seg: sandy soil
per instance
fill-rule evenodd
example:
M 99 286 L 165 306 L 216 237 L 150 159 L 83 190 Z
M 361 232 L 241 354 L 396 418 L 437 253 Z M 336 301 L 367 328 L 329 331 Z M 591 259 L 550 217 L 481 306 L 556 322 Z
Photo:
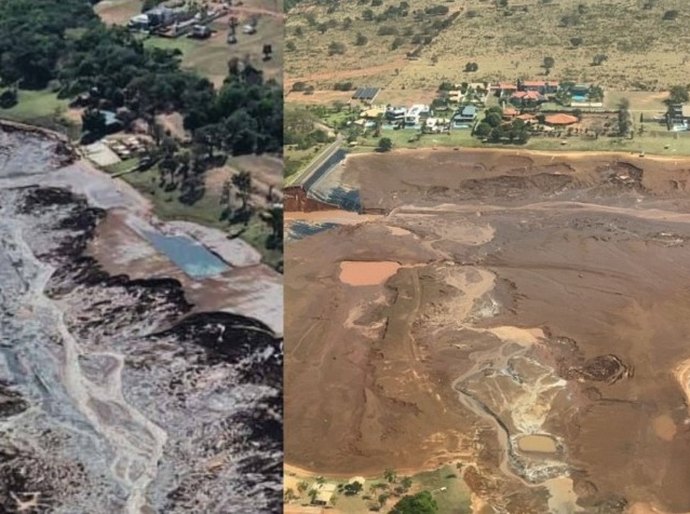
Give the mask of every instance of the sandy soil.
M 346 223 L 287 245 L 286 306 L 286 460 L 291 464 L 324 475 L 378 474 L 385 468 L 420 470 L 459 460 L 465 464 L 463 477 L 473 491 L 474 502 L 509 512 L 687 512 L 690 508 L 690 412 L 690 350 L 686 344 L 690 326 L 690 259 L 686 256 L 690 233 L 689 162 L 606 154 L 573 155 L 490 151 L 427 151 L 349 157 L 338 176 L 341 185 L 359 188 L 363 209 L 380 209 L 385 215 L 360 224 Z M 386 282 L 356 288 L 340 281 L 343 262 L 398 262 L 401 268 L 374 274 Z M 534 442 L 537 435 L 548 436 L 548 452 L 519 452 L 518 441 Z

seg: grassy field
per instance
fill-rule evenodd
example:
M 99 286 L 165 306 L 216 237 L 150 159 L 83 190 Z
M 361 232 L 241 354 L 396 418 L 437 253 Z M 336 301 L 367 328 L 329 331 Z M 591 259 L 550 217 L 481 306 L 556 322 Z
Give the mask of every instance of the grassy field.
M 56 94 L 48 90 L 33 91 L 27 90 L 18 90 L 18 104 L 9 109 L 0 109 L 0 117 L 11 120 L 40 126 L 64 132 L 73 137 L 79 133 L 79 129 L 65 117 L 69 102 L 68 100 L 58 99 Z
M 390 138 L 393 142 L 393 147 L 413 149 L 436 147 L 447 148 L 519 148 L 548 151 L 600 151 L 643 153 L 656 155 L 677 156 L 690 156 L 690 133 L 668 132 L 660 128 L 658 124 L 645 123 L 645 132 L 639 135 L 639 124 L 635 125 L 638 133 L 631 139 L 601 137 L 595 140 L 577 136 L 562 138 L 536 136 L 531 138 L 526 145 L 487 144 L 472 136 L 469 130 L 454 130 L 448 135 L 429 134 L 423 135 L 419 141 L 409 141 L 418 131 L 411 129 L 382 131 L 381 136 Z M 370 136 L 360 138 L 353 152 L 365 152 L 374 151 L 380 138 Z
M 156 215 L 164 220 L 181 220 L 190 221 L 224 230 L 231 228 L 227 221 L 221 220 L 221 213 L 220 198 L 218 192 L 207 188 L 206 192 L 202 198 L 192 205 L 183 204 L 179 200 L 179 190 L 166 192 L 159 185 L 159 174 L 156 167 L 146 171 L 123 174 L 121 178 L 133 186 L 151 200 L 154 206 Z M 270 233 L 270 228 L 256 214 L 251 220 L 247 229 L 240 237 L 262 253 L 264 261 L 275 268 L 282 259 L 282 252 L 266 249 L 266 241 Z M 124 170 L 122 166 L 117 165 L 107 170 L 113 173 Z M 232 231 L 239 230 L 240 226 L 232 226 Z
M 484 0 L 418 0 L 410 10 L 420 10 L 433 4 L 446 6 L 461 13 L 448 28 L 439 31 L 430 43 L 424 46 L 418 60 L 407 60 L 404 55 L 415 47 L 412 42 L 420 30 L 411 11 L 405 18 L 391 18 L 381 21 L 362 19 L 364 10 L 369 7 L 377 16 L 400 3 L 396 0 L 384 0 L 380 8 L 351 2 L 331 3 L 306 0 L 291 11 L 286 27 L 288 45 L 295 49 L 286 53 L 286 83 L 296 80 L 312 81 L 317 87 L 328 88 L 335 82 L 346 78 L 395 91 L 434 88 L 446 80 L 457 82 L 543 76 L 542 59 L 548 55 L 556 60 L 550 76 L 556 78 L 598 82 L 610 89 L 660 91 L 671 85 L 688 83 L 687 66 L 690 50 L 690 6 L 686 0 L 667 0 L 651 2 L 651 9 L 642 9 L 643 0 L 532 0 L 508 1 L 509 8 L 497 8 L 495 2 Z M 390 50 L 394 35 L 381 35 L 383 27 L 393 25 L 404 41 L 398 49 Z M 344 55 L 327 55 L 330 42 L 345 44 Z M 601 66 L 592 66 L 592 60 L 597 53 L 609 56 Z M 467 73 L 462 70 L 467 62 L 475 62 L 480 66 L 477 72 Z M 356 31 L 368 38 L 366 46 L 354 45 Z M 340 20 L 348 17 L 353 20 L 353 28 L 344 31 Z M 665 12 L 678 11 L 675 20 L 664 20 Z

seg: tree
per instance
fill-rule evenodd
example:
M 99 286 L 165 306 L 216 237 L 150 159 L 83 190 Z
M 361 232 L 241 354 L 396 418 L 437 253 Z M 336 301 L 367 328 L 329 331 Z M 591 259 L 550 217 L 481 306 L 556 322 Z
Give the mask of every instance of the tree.
M 377 499 L 380 506 L 381 507 L 383 507 L 388 499 L 389 498 L 389 494 L 383 493 L 384 494 L 380 494 Z
M 272 248 L 278 248 L 282 247 L 284 232 L 284 219 L 282 206 L 278 205 L 274 205 L 268 210 L 266 220 L 272 232 L 267 243 L 267 247 Z
M 297 488 L 298 492 L 301 494 L 305 492 L 309 488 L 309 484 L 307 481 L 303 480 L 299 482 L 298 481 Z
M 397 477 L 397 473 L 392 469 L 389 468 L 384 471 L 383 475 L 386 480 L 390 483 L 392 483 L 395 481 Z
M 0 95 L 0 108 L 4 109 L 8 109 L 16 105 L 18 101 L 17 88 L 10 88 L 3 91 Z
M 409 490 L 412 485 L 412 479 L 409 477 L 403 477 L 400 483 L 402 488 L 406 491 Z
M 593 58 L 592 65 L 594 66 L 598 66 L 602 64 L 607 60 L 608 60 L 608 56 L 605 54 L 596 54 Z
M 628 98 L 622 98 L 618 105 L 619 110 L 618 115 L 618 134 L 620 137 L 624 137 L 628 135 L 632 124 L 630 116 L 629 108 L 630 104 Z
M 678 85 L 671 87 L 668 98 L 665 102 L 669 105 L 687 103 L 689 100 L 689 95 L 687 86 Z
M 102 137 L 106 131 L 106 119 L 102 112 L 96 109 L 87 109 L 82 115 L 82 130 L 91 134 L 95 137 Z
M 345 53 L 345 45 L 342 43 L 334 41 L 333 41 L 329 44 L 328 49 L 328 55 L 330 56 L 337 55 L 341 55 Z
M 485 121 L 481 121 L 475 130 L 475 134 L 480 137 L 487 137 L 491 131 L 492 130 L 492 126 L 488 123 Z
M 428 491 L 423 491 L 412 496 L 408 495 L 399 500 L 390 512 L 390 514 L 438 514 L 438 506 L 436 501 Z
M 317 489 L 310 489 L 308 493 L 308 495 L 312 504 L 315 502 L 317 495 L 318 497 L 318 493 Z
M 548 57 L 544 57 L 542 66 L 545 68 L 546 75 L 550 74 L 550 70 L 554 67 L 555 63 L 555 59 L 553 57 L 547 56 Z
M 247 209 L 252 186 L 251 175 L 248 171 L 241 171 L 232 177 L 232 183 L 238 191 L 238 197 L 242 200 L 242 205 L 241 209 L 244 213 Z
M 465 73 L 466 72 L 474 72 L 478 71 L 479 67 L 479 65 L 475 62 L 467 62 L 464 68 Z
M 363 46 L 367 44 L 369 39 L 360 32 L 358 32 L 356 36 L 355 45 L 358 46 Z
M 359 482 L 355 481 L 344 485 L 343 489 L 345 495 L 350 496 L 354 496 L 358 494 L 362 491 L 363 485 Z
M 490 112 L 486 115 L 485 122 L 492 127 L 497 127 L 502 123 L 502 119 L 501 115 L 495 112 Z
M 390 138 L 384 137 L 379 140 L 377 148 L 377 151 L 382 152 L 387 152 L 391 150 L 393 146 L 392 140 Z

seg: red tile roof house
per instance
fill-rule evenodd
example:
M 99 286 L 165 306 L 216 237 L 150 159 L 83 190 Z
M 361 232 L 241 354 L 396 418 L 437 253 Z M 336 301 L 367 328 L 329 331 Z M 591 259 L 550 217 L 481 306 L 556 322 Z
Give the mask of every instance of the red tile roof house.
M 514 118 L 520 114 L 519 110 L 509 105 L 504 108 L 502 114 L 503 119 L 509 120 L 513 118 Z
M 543 95 L 551 95 L 555 94 L 558 90 L 560 83 L 557 81 L 548 81 L 540 80 L 538 81 L 518 81 L 518 90 L 523 91 L 533 91 L 538 92 Z
M 517 91 L 511 95 L 510 100 L 512 104 L 517 106 L 534 105 L 545 102 L 547 98 L 540 93 L 536 91 Z
M 492 88 L 497 94 L 497 96 L 502 97 L 510 96 L 510 95 L 518 90 L 518 86 L 514 83 L 510 83 L 504 82 L 503 83 L 499 83 L 492 86 Z

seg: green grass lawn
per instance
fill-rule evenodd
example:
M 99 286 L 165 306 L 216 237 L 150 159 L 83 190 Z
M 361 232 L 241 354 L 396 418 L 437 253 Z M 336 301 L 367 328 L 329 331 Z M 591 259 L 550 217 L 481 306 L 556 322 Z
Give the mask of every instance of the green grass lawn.
M 413 129 L 381 131 L 381 137 L 389 137 L 393 142 L 393 148 L 408 148 L 413 149 L 437 147 L 496 148 L 518 148 L 547 151 L 560 151 L 629 152 L 668 156 L 690 156 L 690 132 L 668 132 L 660 128 L 659 124 L 645 123 L 645 133 L 630 139 L 603 137 L 595 140 L 581 137 L 568 137 L 564 138 L 533 136 L 526 145 L 493 144 L 485 143 L 471 135 L 469 130 L 452 130 L 450 134 L 424 134 L 419 141 L 410 142 L 410 138 L 418 133 Z M 352 150 L 355 152 L 364 152 L 373 151 L 377 146 L 380 138 L 370 136 L 359 139 L 359 145 Z
M 242 228 L 238 225 L 231 225 L 226 221 L 220 220 L 221 208 L 218 195 L 208 192 L 199 200 L 192 205 L 188 205 L 179 201 L 179 190 L 165 191 L 159 186 L 159 174 L 156 167 L 146 171 L 124 174 L 121 178 L 136 188 L 152 201 L 157 216 L 164 220 L 182 220 L 189 221 L 231 232 L 235 232 Z M 256 215 L 251 220 L 247 229 L 240 237 L 261 252 L 265 263 L 273 267 L 277 266 L 282 259 L 282 251 L 266 249 L 266 242 L 271 232 L 267 224 Z
M 62 114 L 67 110 L 70 101 L 66 99 L 58 99 L 57 94 L 48 90 L 19 90 L 18 95 L 18 103 L 10 109 L 0 109 L 0 117 L 10 120 L 30 124 L 36 125 L 67 133 L 71 136 L 78 134 L 79 129 L 65 120 Z

